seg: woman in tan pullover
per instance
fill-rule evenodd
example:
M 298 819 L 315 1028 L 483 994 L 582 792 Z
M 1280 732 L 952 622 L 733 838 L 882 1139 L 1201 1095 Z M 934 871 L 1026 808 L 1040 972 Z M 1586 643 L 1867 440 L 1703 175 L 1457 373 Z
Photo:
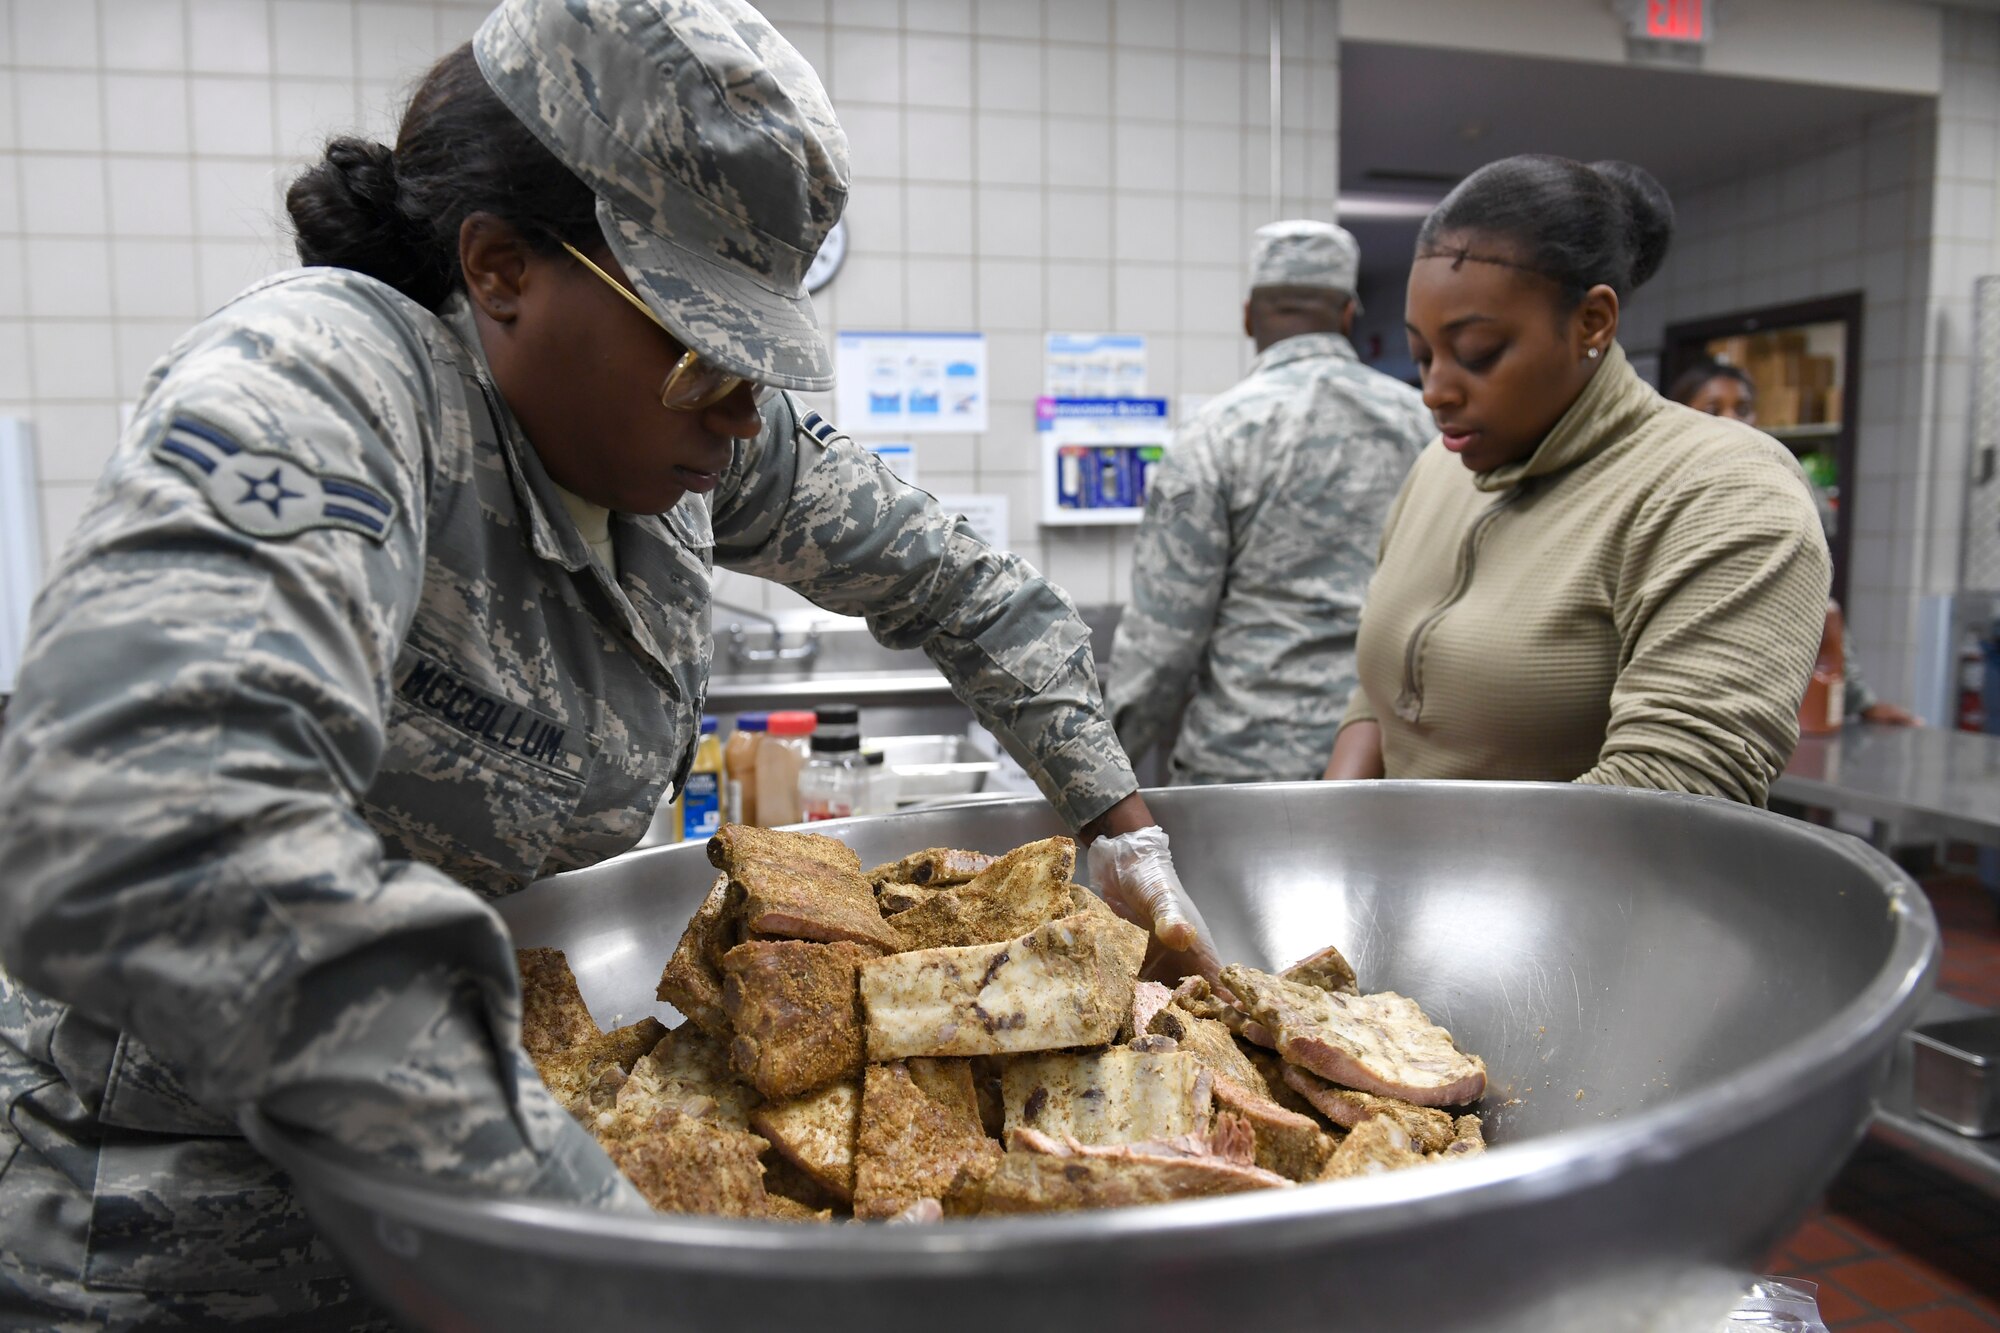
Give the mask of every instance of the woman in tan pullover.
M 1672 207 L 1657 181 L 1628 165 L 1521 156 L 1492 164 L 1464 180 L 1424 223 L 1409 286 L 1406 328 L 1440 435 L 1418 460 L 1390 514 L 1360 631 L 1356 689 L 1325 776 L 1575 781 L 1707 793 L 1759 805 L 1797 742 L 1796 713 L 1821 636 L 1831 566 L 1802 471 L 1783 448 L 1755 430 L 1666 401 L 1634 373 L 1616 341 L 1620 302 L 1657 270 L 1672 230 Z

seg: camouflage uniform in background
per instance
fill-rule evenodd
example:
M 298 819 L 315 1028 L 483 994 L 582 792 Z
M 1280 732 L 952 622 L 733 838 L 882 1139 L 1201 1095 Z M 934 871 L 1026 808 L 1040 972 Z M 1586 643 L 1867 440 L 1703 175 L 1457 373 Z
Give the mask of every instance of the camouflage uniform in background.
M 641 1211 L 646 1206 L 541 1084 L 519 1044 L 520 1000 L 510 938 L 488 900 L 629 848 L 691 760 L 709 665 L 708 599 L 713 564 L 782 581 L 835 612 L 863 615 L 886 644 L 922 647 L 1076 826 L 1137 787 L 1100 705 L 1086 631 L 1065 596 L 782 394 L 709 497 L 691 495 L 665 516 L 614 516 L 615 575 L 592 556 L 492 381 L 464 303 L 437 317 L 367 276 L 313 268 L 260 283 L 185 336 L 147 382 L 136 417 L 39 600 L 0 756 L 0 1325 L 352 1328 L 375 1319 L 312 1230 L 280 1174 L 236 1133 L 249 1110 L 390 1172 L 487 1191 Z M 757 330 L 809 314 L 698 309 L 702 347 L 761 379 L 814 382 L 812 346 L 759 342 Z M 482 30 L 481 55 L 520 56 L 519 25 L 640 21 L 653 5 L 512 0 Z M 737 132 L 779 93 L 748 76 L 671 84 L 682 97 L 729 97 L 737 113 L 682 111 Z M 727 288 L 706 259 L 678 249 L 668 282 Z M 774 286 L 793 292 L 812 246 L 772 258 Z M 744 43 L 781 59 L 742 6 L 722 3 Z
M 1168 772 L 1177 784 L 1313 779 L 1322 774 L 1355 677 L 1354 652 L 1359 616 L 1384 519 L 1408 469 L 1434 431 L 1418 392 L 1361 364 L 1344 335 L 1326 332 L 1295 335 L 1265 346 L 1242 381 L 1207 404 L 1183 427 L 1152 480 L 1135 553 L 1132 597 L 1117 631 L 1105 693 L 1119 737 L 1134 759 L 1161 742 L 1182 717 Z M 1331 223 L 1301 219 L 1266 224 L 1252 238 L 1251 295 L 1262 289 L 1318 289 L 1352 301 L 1360 257 L 1353 236 Z

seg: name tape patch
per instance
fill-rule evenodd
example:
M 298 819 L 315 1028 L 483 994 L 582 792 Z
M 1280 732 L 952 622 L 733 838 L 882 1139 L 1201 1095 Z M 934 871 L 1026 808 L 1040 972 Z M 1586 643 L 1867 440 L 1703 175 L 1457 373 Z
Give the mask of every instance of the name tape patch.
M 239 530 L 259 538 L 289 537 L 318 527 L 354 531 L 378 543 L 384 541 L 398 510 L 394 500 L 362 479 L 317 472 L 293 458 L 244 447 L 216 428 L 186 417 L 174 417 L 152 451 L 154 455 L 185 473 L 201 488 L 220 517 Z
M 470 683 L 459 673 L 425 654 L 406 649 L 409 657 L 402 666 L 395 690 L 402 701 L 494 748 L 573 776 L 583 776 L 588 766 L 589 752 L 582 733 L 540 712 L 512 702 Z

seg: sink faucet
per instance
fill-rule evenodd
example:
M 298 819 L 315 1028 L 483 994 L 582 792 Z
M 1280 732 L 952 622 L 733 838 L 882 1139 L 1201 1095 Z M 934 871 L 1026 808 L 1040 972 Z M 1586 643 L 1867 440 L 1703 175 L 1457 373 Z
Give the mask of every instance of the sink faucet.
M 808 664 L 816 659 L 819 648 L 819 632 L 816 625 L 808 625 L 803 642 L 793 647 L 783 646 L 783 630 L 775 618 L 763 612 L 713 600 L 710 609 L 733 613 L 728 628 L 728 656 L 732 664 L 738 667 L 776 663 Z M 764 623 L 770 630 L 770 647 L 766 649 L 751 648 L 748 644 L 748 635 L 741 622 L 733 617 L 749 617 Z

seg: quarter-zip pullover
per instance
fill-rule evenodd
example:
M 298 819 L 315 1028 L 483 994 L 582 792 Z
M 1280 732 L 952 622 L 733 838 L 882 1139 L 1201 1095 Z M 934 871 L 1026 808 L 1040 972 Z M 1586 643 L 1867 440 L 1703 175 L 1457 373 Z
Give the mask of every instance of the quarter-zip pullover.
M 1527 459 L 1475 475 L 1437 442 L 1420 457 L 1391 512 L 1358 638 L 1358 687 L 1343 722 L 1378 721 L 1387 776 L 1591 782 L 1713 794 L 1760 805 L 1797 741 L 1796 711 L 1821 635 L 1831 565 L 1802 471 L 1782 446 L 1753 429 L 1670 403 L 1641 380 L 1616 346 L 1581 395 Z

